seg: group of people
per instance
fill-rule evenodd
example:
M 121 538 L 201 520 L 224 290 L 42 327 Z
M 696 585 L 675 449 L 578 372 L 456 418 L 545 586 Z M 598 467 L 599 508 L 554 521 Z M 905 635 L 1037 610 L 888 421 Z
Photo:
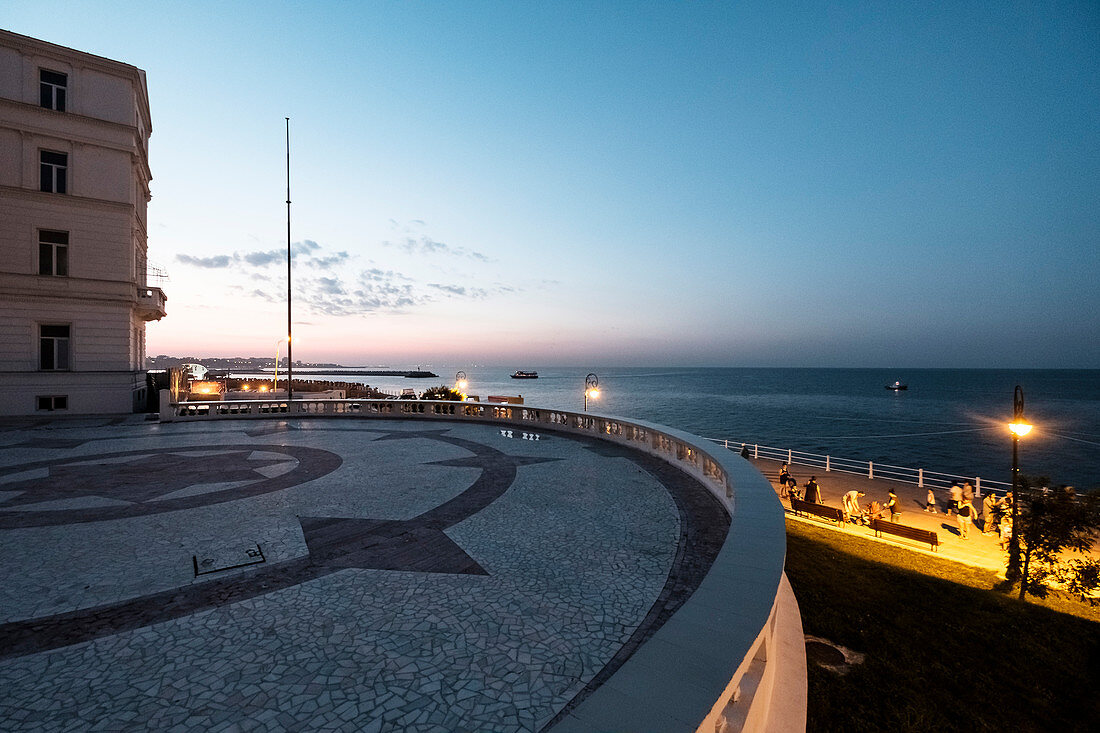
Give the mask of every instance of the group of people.
M 961 537 L 968 539 L 970 527 L 976 519 L 981 519 L 983 537 L 996 533 L 1000 538 L 1002 549 L 1007 546 L 1012 534 L 1012 504 L 1013 498 L 1011 492 L 1003 499 L 989 491 L 981 503 L 982 509 L 980 516 L 978 509 L 974 504 L 974 486 L 968 481 L 961 486 L 957 482 L 953 483 L 949 490 L 950 497 L 945 508 L 945 514 L 950 517 L 953 513 L 957 515 Z M 925 512 L 938 513 L 935 492 L 929 487 Z
M 1003 498 L 988 492 L 981 503 L 982 512 L 974 505 L 975 487 L 968 481 L 961 486 L 956 482 L 949 488 L 950 498 L 945 505 L 945 516 L 956 515 L 961 538 L 967 540 L 976 520 L 981 520 L 982 535 L 999 534 L 1002 549 L 1006 548 L 1012 536 L 1012 493 Z M 899 521 L 901 510 L 896 493 L 890 488 L 887 500 L 883 503 L 872 501 L 864 505 L 860 503 L 866 492 L 855 490 L 848 491 L 842 498 L 842 513 L 844 521 L 862 525 L 869 525 L 872 519 L 888 517 L 891 522 Z M 780 498 L 796 498 L 815 503 L 822 503 L 821 494 L 815 475 L 810 477 L 801 491 L 787 464 L 783 463 L 779 473 Z M 925 512 L 938 514 L 936 493 L 929 487 Z
M 816 481 L 816 476 L 811 476 L 801 491 L 799 488 L 797 482 L 790 473 L 788 464 L 784 463 L 779 472 L 780 498 L 796 498 L 815 503 L 822 503 L 820 489 Z
M 898 522 L 901 514 L 901 510 L 896 493 L 891 489 L 885 502 L 871 501 L 865 505 L 861 505 L 860 500 L 865 496 L 865 492 L 854 490 L 848 491 L 842 498 L 842 514 L 844 522 L 849 522 L 854 524 L 870 526 L 871 520 L 886 518 L 892 522 Z
M 842 498 L 842 509 L 845 522 L 869 525 L 872 519 L 889 516 L 890 521 L 898 522 L 901 511 L 895 491 L 890 490 L 888 500 L 882 504 L 876 501 L 869 502 L 865 507 L 860 507 L 860 498 L 864 497 L 866 493 L 852 490 Z M 793 498 L 819 504 L 823 503 L 820 489 L 815 476 L 811 476 L 802 489 L 799 488 L 797 481 L 790 472 L 788 463 L 783 463 L 779 473 L 780 497 L 788 499 Z

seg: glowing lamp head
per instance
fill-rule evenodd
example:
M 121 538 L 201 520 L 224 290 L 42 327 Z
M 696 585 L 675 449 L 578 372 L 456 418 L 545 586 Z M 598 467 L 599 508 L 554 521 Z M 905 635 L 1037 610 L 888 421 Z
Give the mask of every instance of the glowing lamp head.
M 466 389 L 469 383 L 465 380 L 459 380 L 456 386 L 459 391 L 462 391 Z
M 1026 436 L 1031 431 L 1033 426 L 1030 423 L 1022 422 L 1014 422 L 1009 425 L 1010 432 L 1019 437 Z
M 588 395 L 590 399 L 596 399 L 600 396 L 600 392 L 597 388 L 592 388 L 587 391 Z

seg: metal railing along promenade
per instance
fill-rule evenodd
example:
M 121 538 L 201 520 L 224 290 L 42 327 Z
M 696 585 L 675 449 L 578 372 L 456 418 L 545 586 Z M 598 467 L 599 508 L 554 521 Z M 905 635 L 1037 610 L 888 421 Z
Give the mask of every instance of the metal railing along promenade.
M 1011 483 L 997 480 L 983 479 L 978 476 L 966 476 L 927 470 L 923 468 L 913 468 L 813 453 L 786 448 L 780 448 L 721 438 L 705 438 L 751 458 L 785 462 L 791 465 L 806 466 L 828 472 L 837 472 L 861 476 L 870 479 L 885 479 L 915 485 L 922 488 L 947 489 L 954 483 L 961 484 L 968 481 L 974 485 L 976 493 L 980 494 L 983 490 L 1001 494 L 1011 491 Z

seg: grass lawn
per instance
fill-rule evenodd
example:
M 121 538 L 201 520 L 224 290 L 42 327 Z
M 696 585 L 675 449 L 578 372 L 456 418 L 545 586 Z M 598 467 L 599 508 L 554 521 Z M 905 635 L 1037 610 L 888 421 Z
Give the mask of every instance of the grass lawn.
M 866 654 L 866 660 L 843 676 L 810 664 L 808 724 L 809 731 L 874 730 L 899 731 L 1092 731 L 1100 728 L 1100 611 L 1064 598 L 1022 603 L 995 588 L 995 574 L 827 529 L 788 520 L 786 571 L 799 603 L 805 632 Z

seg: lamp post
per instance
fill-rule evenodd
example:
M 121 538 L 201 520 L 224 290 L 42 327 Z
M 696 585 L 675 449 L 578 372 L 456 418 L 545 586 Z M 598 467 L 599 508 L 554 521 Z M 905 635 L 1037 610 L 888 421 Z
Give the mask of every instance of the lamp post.
M 1020 495 L 1019 497 L 1019 486 L 1018 447 L 1020 437 L 1027 435 L 1032 430 L 1032 425 L 1026 422 L 1024 415 L 1024 396 L 1021 386 L 1016 385 L 1014 395 L 1013 421 L 1009 426 L 1012 436 L 1012 492 L 1013 496 L 1012 507 L 1012 533 L 1010 538 L 1008 566 L 1006 570 L 1006 578 L 1011 581 L 1020 577 L 1020 554 L 1019 537 L 1020 529 L 1018 523 Z
M 455 389 L 463 394 L 468 385 L 467 376 L 465 372 L 460 370 L 456 373 L 455 382 Z
M 288 342 L 288 338 L 278 339 L 275 343 L 275 366 L 273 392 L 277 391 L 278 370 L 280 355 L 280 347 L 283 342 Z M 288 390 L 289 388 L 289 382 L 288 384 Z
M 589 399 L 597 399 L 599 395 L 598 383 L 599 384 L 597 375 L 593 373 L 589 373 L 586 377 L 585 382 L 585 388 L 584 411 L 587 411 Z
M 291 231 L 290 161 L 289 116 L 286 121 L 287 180 L 287 274 L 288 278 L 287 303 L 287 327 L 288 335 L 286 339 L 288 350 L 288 402 L 293 399 L 292 382 L 293 369 L 292 346 L 292 303 L 291 296 L 292 290 L 291 286 L 292 264 Z M 289 410 L 293 405 L 288 405 Z

